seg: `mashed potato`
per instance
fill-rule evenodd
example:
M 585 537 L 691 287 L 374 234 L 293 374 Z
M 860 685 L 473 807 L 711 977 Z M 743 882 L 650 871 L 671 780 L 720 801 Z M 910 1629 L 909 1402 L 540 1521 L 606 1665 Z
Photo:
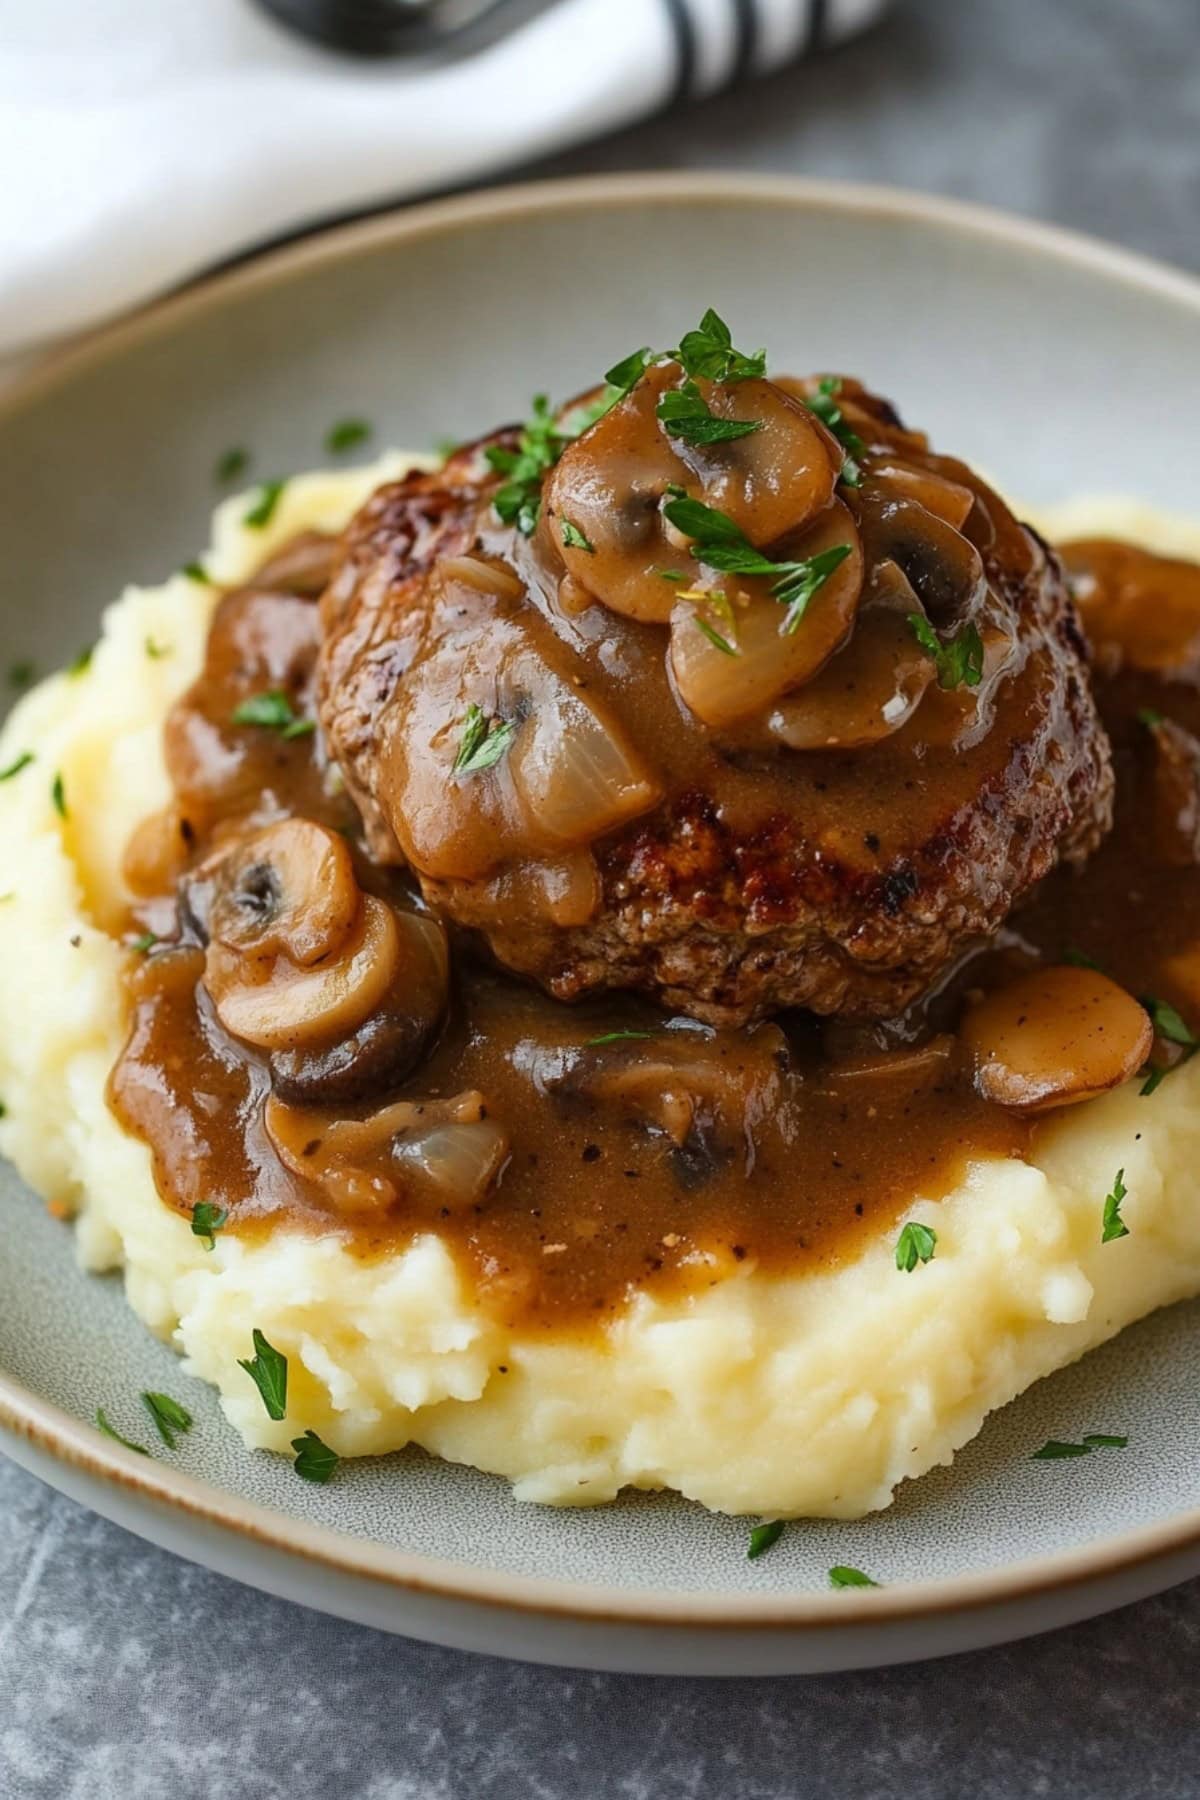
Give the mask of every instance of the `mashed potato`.
M 560 1505 L 608 1501 L 624 1486 L 673 1488 L 713 1509 L 850 1518 L 887 1505 L 898 1483 L 951 1459 L 993 1409 L 1152 1309 L 1200 1291 L 1200 1057 L 1143 1101 L 1134 1085 L 1069 1113 L 1041 1139 L 1037 1164 L 985 1160 L 940 1204 L 915 1195 L 909 1216 L 937 1227 L 937 1257 L 909 1275 L 895 1269 L 894 1230 L 836 1273 L 769 1276 L 743 1262 L 714 1287 L 686 1299 L 638 1298 L 598 1341 L 505 1331 L 484 1314 L 441 1241 L 429 1235 L 381 1264 L 362 1263 L 338 1241 L 279 1228 L 266 1243 L 244 1244 L 224 1233 L 211 1253 L 157 1197 L 147 1147 L 124 1134 L 104 1103 L 105 1080 L 122 1041 L 121 950 L 105 930 L 121 912 L 120 852 L 132 827 L 169 797 L 160 741 L 165 709 L 198 671 L 215 591 L 178 575 L 156 590 L 131 589 L 109 611 L 89 669 L 49 679 L 20 703 L 0 737 L 0 769 L 28 751 L 35 759 L 0 787 L 0 1096 L 0 1147 L 43 1196 L 76 1214 L 79 1255 L 88 1269 L 123 1267 L 129 1301 L 148 1325 L 180 1350 L 186 1371 L 219 1387 L 226 1415 L 249 1445 L 282 1452 L 308 1427 L 344 1456 L 386 1453 L 410 1443 L 509 1477 L 519 1497 Z M 379 481 L 414 459 L 390 458 L 370 469 L 291 481 L 267 531 L 243 528 L 244 499 L 221 507 L 206 565 L 217 581 L 233 582 L 301 527 L 336 528 Z M 1105 532 L 1200 556 L 1200 531 L 1115 501 L 1037 520 L 1045 531 Z M 290 1360 L 288 1418 L 273 1424 L 238 1359 L 249 1355 L 255 1326 Z M 1102 1203 L 1118 1167 L 1125 1169 L 1127 1238 L 1100 1244 Z

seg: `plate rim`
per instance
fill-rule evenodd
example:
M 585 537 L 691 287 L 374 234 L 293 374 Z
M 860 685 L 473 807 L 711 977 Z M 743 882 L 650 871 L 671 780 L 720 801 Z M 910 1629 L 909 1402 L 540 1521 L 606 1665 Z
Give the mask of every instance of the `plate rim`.
M 729 1631 L 873 1631 L 885 1624 L 913 1623 L 1044 1597 L 1164 1560 L 1200 1544 L 1200 1506 L 1084 1545 L 969 1575 L 894 1584 L 868 1591 L 717 1592 L 623 1587 L 512 1573 L 394 1548 L 280 1512 L 162 1463 L 149 1464 L 0 1370 L 0 1428 L 62 1465 L 137 1500 L 154 1503 L 305 1564 L 416 1595 L 477 1604 L 512 1613 L 600 1624 L 698 1628 L 714 1635 Z M 281 285 L 306 269 L 446 231 L 530 214 L 705 203 L 732 197 L 797 213 L 849 213 L 936 226 L 953 236 L 982 238 L 1085 270 L 1176 304 L 1200 322 L 1200 277 L 1076 231 L 977 204 L 884 185 L 714 171 L 649 172 L 516 183 L 368 214 L 234 261 L 59 348 L 51 348 L 0 394 L 0 422 L 102 361 L 147 337 L 158 337 L 225 298 Z

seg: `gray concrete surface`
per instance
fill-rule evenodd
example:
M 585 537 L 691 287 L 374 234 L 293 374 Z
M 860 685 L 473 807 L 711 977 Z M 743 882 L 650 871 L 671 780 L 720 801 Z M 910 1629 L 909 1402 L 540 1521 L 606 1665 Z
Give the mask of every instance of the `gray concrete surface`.
M 1200 1583 L 1068 1632 L 948 1662 L 846 1677 L 726 1684 L 555 1673 L 458 1655 L 376 1635 L 260 1596 L 140 1544 L 0 1460 L 0 1794 L 8 1800 L 442 1800 L 912 1800 L 1026 1800 L 1190 1799 L 1200 1791 Z M 1194 0 L 900 0 L 890 21 L 844 52 L 528 172 L 719 165 L 882 180 L 973 198 L 1093 231 L 1192 267 L 1200 266 L 1200 17 Z

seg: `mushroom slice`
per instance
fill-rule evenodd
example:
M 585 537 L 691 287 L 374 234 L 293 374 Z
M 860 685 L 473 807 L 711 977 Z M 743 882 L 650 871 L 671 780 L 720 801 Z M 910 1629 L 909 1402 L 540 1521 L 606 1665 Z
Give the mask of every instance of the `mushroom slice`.
M 934 679 L 935 665 L 919 644 L 908 620 L 923 610 L 899 566 L 889 561 L 874 572 L 871 593 L 859 609 L 849 642 L 798 692 L 783 699 L 768 718 L 768 731 L 779 741 L 796 750 L 866 747 L 893 734 L 910 720 Z
M 234 1036 L 262 1048 L 278 1050 L 336 1041 L 354 1031 L 383 1000 L 398 971 L 401 941 L 392 908 L 371 896 L 362 897 L 358 924 L 338 952 L 307 968 L 283 956 L 267 958 L 240 955 L 214 939 L 206 956 L 206 982 L 221 1023 Z
M 444 1017 L 448 995 L 449 954 L 444 928 L 429 915 L 399 910 L 393 914 L 401 945 L 397 977 L 383 1001 L 354 1031 L 332 1043 L 274 1051 L 269 1060 L 273 1091 L 287 1101 L 310 1105 L 334 1105 L 358 1102 L 398 1083 L 414 1070 L 436 1039 Z
M 961 530 L 975 503 L 975 495 L 969 487 L 951 479 L 934 470 L 884 458 L 874 464 L 871 471 L 872 479 L 886 485 L 895 494 L 912 500 L 957 530 Z
M 665 424 L 659 427 L 694 478 L 689 489 L 699 480 L 703 502 L 728 514 L 755 545 L 768 545 L 811 524 L 832 500 L 845 453 L 812 413 L 770 380 L 753 378 L 728 385 L 701 380 L 694 384 L 717 419 L 752 421 L 760 427 L 755 432 L 728 442 L 698 446 L 670 435 Z
M 1124 990 L 1099 972 L 1071 966 L 1053 966 L 1033 971 L 990 993 L 966 1012 L 960 1031 L 961 1042 L 974 1060 L 977 1090 L 987 1100 L 1031 1115 L 1086 1101 L 1129 1080 L 1146 1062 L 1153 1040 L 1152 1024 L 1144 1009 Z
M 300 966 L 313 966 L 330 956 L 344 941 L 358 918 L 360 894 L 349 849 L 343 837 L 312 821 L 293 817 L 255 832 L 219 860 L 207 924 L 210 938 L 234 953 L 266 957 L 284 956 Z
M 786 552 L 787 560 L 802 560 L 844 544 L 850 552 L 818 588 L 794 629 L 787 629 L 788 609 L 771 593 L 768 579 L 727 576 L 721 586 L 725 609 L 720 616 L 713 614 L 711 601 L 680 599 L 671 619 L 670 662 L 679 696 L 702 722 L 717 729 L 757 715 L 782 695 L 812 679 L 846 640 L 854 622 L 862 585 L 863 559 L 858 532 L 847 508 L 836 500 L 817 526 Z M 713 630 L 724 642 L 714 642 Z

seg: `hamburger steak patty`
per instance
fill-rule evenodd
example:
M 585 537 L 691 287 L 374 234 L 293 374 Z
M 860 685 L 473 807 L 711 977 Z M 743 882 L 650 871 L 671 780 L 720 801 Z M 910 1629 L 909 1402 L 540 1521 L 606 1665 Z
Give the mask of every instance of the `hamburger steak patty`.
M 1059 560 L 963 463 L 939 455 L 855 382 L 700 382 L 709 416 L 740 421 L 740 438 L 697 446 L 666 431 L 660 409 L 681 371 L 660 365 L 580 433 L 578 409 L 561 423 L 523 516 L 515 517 L 511 465 L 530 439 L 509 431 L 378 490 L 346 529 L 322 607 L 320 719 L 378 859 L 411 864 L 430 903 L 560 1000 L 624 987 L 713 1024 L 742 1024 L 790 1006 L 869 1019 L 898 1014 L 973 940 L 990 933 L 1060 859 L 1080 865 L 1110 826 L 1113 784 L 1108 745 L 1093 704 L 1082 638 Z

